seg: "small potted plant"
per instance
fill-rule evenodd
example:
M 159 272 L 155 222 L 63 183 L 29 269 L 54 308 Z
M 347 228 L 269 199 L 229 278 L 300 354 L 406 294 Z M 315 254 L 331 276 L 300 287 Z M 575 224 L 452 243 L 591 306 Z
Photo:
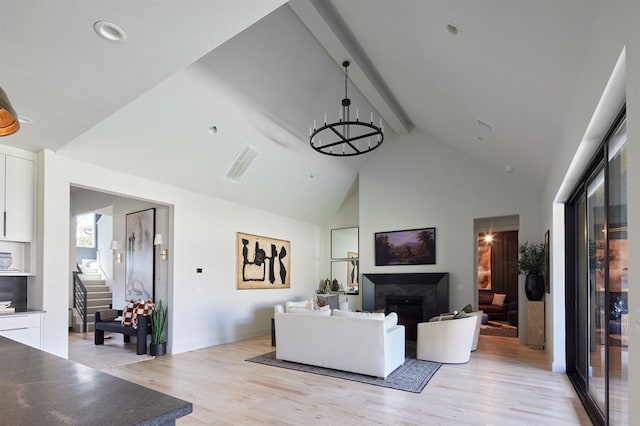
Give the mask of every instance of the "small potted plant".
M 541 301 L 544 294 L 545 288 L 544 278 L 542 274 L 545 260 L 545 251 L 543 243 L 532 243 L 526 242 L 518 247 L 519 257 L 517 265 L 519 274 L 526 274 L 525 287 L 525 293 L 529 301 Z
M 167 308 L 164 307 L 161 299 L 159 301 L 155 308 L 151 314 L 151 324 L 152 332 L 150 348 L 150 354 L 153 356 L 164 355 L 166 352 L 166 336 Z

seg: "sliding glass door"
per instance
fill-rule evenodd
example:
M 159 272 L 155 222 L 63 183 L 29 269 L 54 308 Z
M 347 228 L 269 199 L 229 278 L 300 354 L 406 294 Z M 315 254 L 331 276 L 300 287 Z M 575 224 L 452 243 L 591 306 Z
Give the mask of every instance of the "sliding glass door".
M 567 275 L 566 279 L 567 313 L 567 372 L 595 424 L 628 424 L 627 379 L 628 312 L 627 305 L 627 264 L 626 135 L 625 119 L 620 119 L 603 144 L 602 148 L 580 182 L 567 206 Z
M 626 179 L 627 173 L 626 126 L 623 122 L 609 142 L 608 169 L 608 225 L 607 229 L 608 255 L 608 295 L 609 307 L 608 384 L 609 420 L 611 424 L 629 424 L 628 413 L 628 350 L 628 288 L 629 284 L 627 280 L 628 257 L 627 250 L 627 210 Z
M 587 233 L 586 237 L 588 245 L 588 306 L 582 309 L 588 309 L 589 339 L 589 345 L 587 353 L 588 365 L 588 391 L 602 412 L 606 412 L 606 393 L 605 389 L 606 383 L 606 331 L 607 325 L 604 275 L 605 271 L 604 261 L 605 257 L 605 203 L 604 170 L 601 166 L 598 172 L 590 180 L 587 187 Z

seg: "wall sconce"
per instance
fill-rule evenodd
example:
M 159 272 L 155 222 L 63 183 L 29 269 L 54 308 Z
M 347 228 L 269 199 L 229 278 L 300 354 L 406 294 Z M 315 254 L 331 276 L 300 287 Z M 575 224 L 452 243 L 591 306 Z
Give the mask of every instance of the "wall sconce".
M 20 126 L 19 125 L 18 115 L 17 115 L 10 102 L 8 97 L 2 88 L 0 88 L 0 136 L 7 136 L 17 132 Z
M 113 254 L 113 258 L 116 263 L 122 263 L 122 254 L 118 252 L 117 253 L 118 247 L 118 242 L 114 240 L 112 240 L 110 246 L 111 251 L 112 249 Z
M 163 239 L 163 238 L 162 234 L 155 234 L 154 241 L 154 246 L 160 246 L 160 254 L 161 260 L 166 261 L 168 258 L 168 250 L 166 249 L 162 249 Z

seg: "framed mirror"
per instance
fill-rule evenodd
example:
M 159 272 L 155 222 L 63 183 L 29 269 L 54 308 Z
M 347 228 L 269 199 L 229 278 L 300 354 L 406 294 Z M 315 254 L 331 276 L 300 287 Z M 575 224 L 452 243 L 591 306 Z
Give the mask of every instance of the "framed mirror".
M 359 246 L 359 227 L 352 227 L 348 228 L 331 229 L 331 259 L 334 260 L 358 258 Z
M 344 292 L 348 294 L 359 294 L 359 227 L 348 227 L 348 228 L 331 229 L 331 280 L 337 280 Z
M 337 280 L 341 286 L 341 290 L 348 294 L 359 294 L 359 261 L 356 257 L 350 260 L 338 261 L 331 261 L 331 280 Z

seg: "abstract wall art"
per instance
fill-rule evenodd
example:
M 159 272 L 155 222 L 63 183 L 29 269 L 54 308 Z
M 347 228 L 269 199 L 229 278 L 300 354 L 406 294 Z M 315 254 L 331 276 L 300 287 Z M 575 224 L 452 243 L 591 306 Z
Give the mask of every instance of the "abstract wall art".
M 289 241 L 245 233 L 237 232 L 236 236 L 237 244 L 237 256 L 236 280 L 238 289 L 267 289 L 290 288 L 290 260 L 291 252 Z
M 359 266 L 358 253 L 354 252 L 348 252 L 347 255 L 348 259 L 347 278 L 347 292 L 352 293 L 357 293 L 359 290 Z
M 147 210 L 126 214 L 126 250 L 125 267 L 126 271 L 125 284 L 125 300 L 128 301 L 141 299 L 143 300 L 154 299 L 154 280 L 155 274 L 154 247 L 153 243 L 155 232 L 155 207 Z

